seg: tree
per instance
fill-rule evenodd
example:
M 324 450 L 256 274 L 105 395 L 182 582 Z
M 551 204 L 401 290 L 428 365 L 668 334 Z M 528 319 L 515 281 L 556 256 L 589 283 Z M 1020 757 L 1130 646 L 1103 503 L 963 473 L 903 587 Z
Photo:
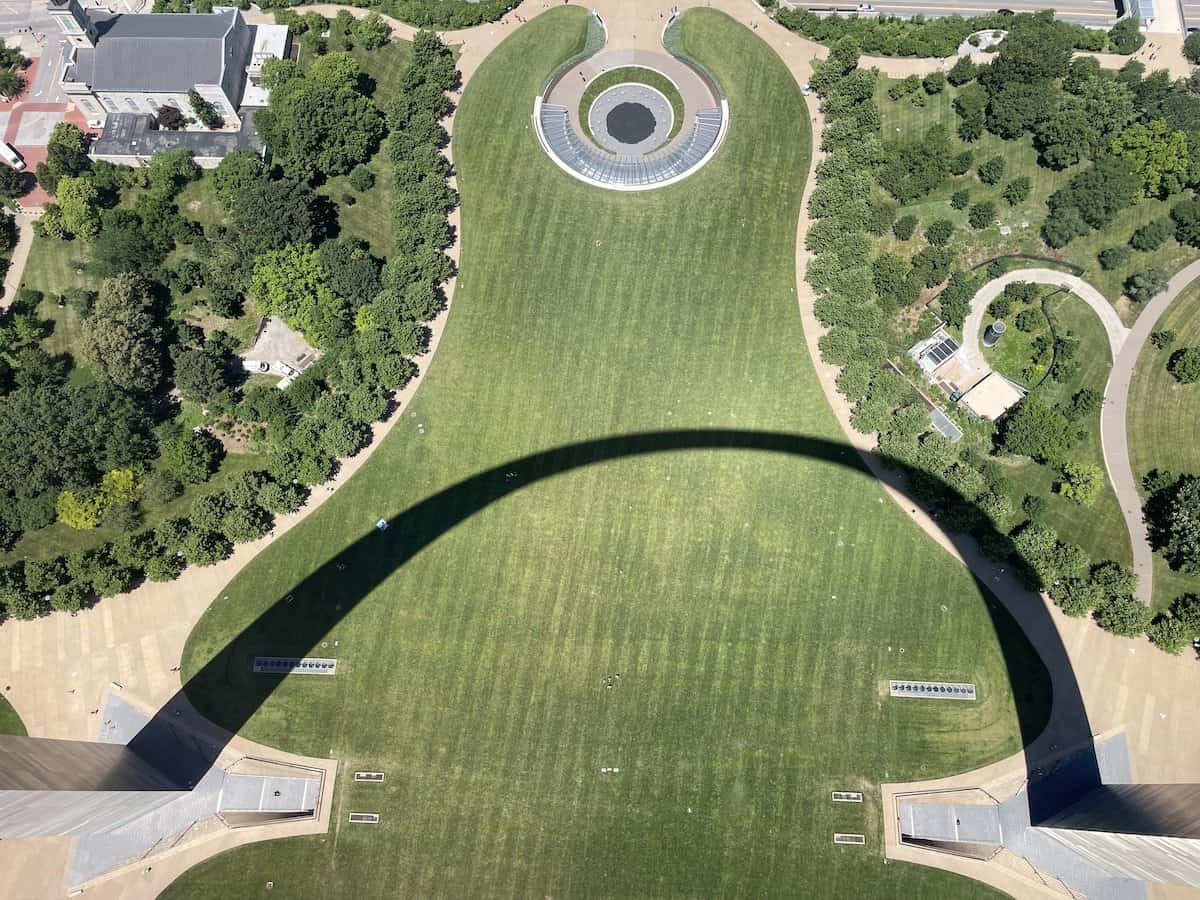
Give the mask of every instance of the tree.
M 1053 463 L 1062 461 L 1074 441 L 1074 434 L 1069 422 L 1057 408 L 1031 394 L 1000 420 L 1000 448 L 1006 453 L 1029 456 L 1039 461 Z
M 223 454 L 221 444 L 210 433 L 203 431 L 187 431 L 167 443 L 162 455 L 164 468 L 174 477 L 185 484 L 196 484 L 204 482 L 215 472 Z
M 979 165 L 977 172 L 979 178 L 984 184 L 991 185 L 997 184 L 1003 176 L 1005 168 L 1005 161 L 1003 157 L 997 155 L 990 158 Z
M 1073 239 L 1087 233 L 1090 229 L 1088 224 L 1077 207 L 1069 206 L 1063 206 L 1052 210 L 1050 214 L 1043 223 L 1042 236 L 1047 245 L 1055 249 L 1063 247 Z
M 264 68 L 264 83 L 270 82 L 271 94 L 269 108 L 256 114 L 256 125 L 265 142 L 286 172 L 307 180 L 317 175 L 339 175 L 368 160 L 384 133 L 383 117 L 370 98 L 362 94 L 359 68 L 353 58 L 343 53 L 331 53 L 315 60 L 305 72 L 270 61 Z
M 1033 575 L 1031 580 L 1036 587 L 1053 589 L 1055 583 L 1064 579 L 1079 576 L 1087 565 L 1086 556 L 1079 547 L 1060 541 L 1054 530 L 1031 522 L 1013 537 L 1013 548 L 1019 558 Z
M 1025 201 L 1029 196 L 1031 189 L 1031 179 L 1027 176 L 1020 176 L 1007 184 L 1002 191 L 1002 199 L 1011 206 L 1017 205 Z
M 279 316 L 292 327 L 302 332 L 317 345 L 325 345 L 339 335 L 350 331 L 346 302 L 328 287 L 326 271 L 321 263 L 319 253 L 310 247 L 291 246 L 279 251 L 270 251 L 259 256 L 255 263 L 248 293 L 267 314 Z
M 205 402 L 228 386 L 225 379 L 225 368 L 221 359 L 201 349 L 172 347 L 171 356 L 174 366 L 174 382 L 184 399 L 200 402 Z
M 214 191 L 219 201 L 226 210 L 230 210 L 236 199 L 246 190 L 261 181 L 263 169 L 262 161 L 258 154 L 248 150 L 236 150 L 224 157 L 211 175 Z
M 954 230 L 954 223 L 947 219 L 938 219 L 928 224 L 925 228 L 925 236 L 929 243 L 935 246 L 940 247 L 944 246 L 949 243 Z
M 1124 55 L 1134 54 L 1145 43 L 1145 36 L 1141 33 L 1139 20 L 1136 15 L 1128 15 L 1119 21 L 1108 31 L 1108 40 L 1114 52 Z
M 1186 347 L 1173 352 L 1168 362 L 1167 369 L 1179 383 L 1190 384 L 1200 381 L 1200 347 Z
M 1170 217 L 1175 223 L 1175 237 L 1181 243 L 1193 246 L 1200 246 L 1200 200 L 1188 198 L 1181 201 L 1173 206 L 1170 213 Z
M 50 606 L 59 612 L 77 613 L 92 602 L 92 592 L 86 584 L 78 581 L 72 581 L 57 588 L 50 596 Z
M 973 153 L 969 148 L 956 154 L 951 158 L 950 167 L 951 175 L 960 176 L 966 173 L 970 168 L 973 162 Z
M 938 296 L 938 302 L 942 317 L 948 324 L 957 327 L 961 326 L 969 310 L 970 302 L 976 291 L 976 284 L 966 272 L 957 271 L 951 275 L 947 286 Z
M 945 89 L 947 80 L 945 75 L 940 72 L 933 72 L 925 76 L 922 82 L 923 87 L 926 93 L 930 95 L 934 95 L 942 93 Z
M 1022 83 L 1018 82 L 1003 82 L 998 89 L 991 93 L 986 116 L 986 126 L 989 131 L 1005 139 L 1015 139 L 1030 131 L 1036 132 L 1051 115 L 1058 104 L 1057 87 L 1047 82 Z
M 1190 575 L 1200 574 L 1200 478 L 1193 476 L 1184 476 L 1178 480 L 1175 486 L 1167 490 L 1161 513 L 1152 515 L 1148 506 L 1147 517 L 1156 533 L 1156 542 L 1161 546 L 1172 568 Z
M 974 62 L 967 56 L 960 56 L 947 74 L 947 79 L 951 85 L 960 86 L 972 81 L 976 77 L 978 69 Z
M 86 135 L 76 126 L 67 122 L 60 122 L 55 126 L 47 143 L 47 157 L 44 163 L 39 164 L 37 168 L 37 177 L 40 184 L 50 193 L 55 193 L 58 181 L 63 177 L 80 175 L 88 171 L 91 166 L 91 162 L 87 155 L 89 141 Z
M 220 128 L 224 125 L 224 121 L 214 105 L 200 94 L 195 88 L 190 88 L 187 93 L 189 104 L 198 121 L 207 128 L 211 130 Z
M 1170 347 L 1174 342 L 1176 338 L 1176 332 L 1172 330 L 1161 330 L 1150 333 L 1150 343 L 1158 350 L 1164 350 Z
M 103 499 L 98 495 L 90 493 L 78 493 L 69 490 L 59 493 L 55 506 L 58 520 L 69 527 L 76 529 L 91 529 L 98 525 L 104 509 Z
M 975 84 L 962 89 L 954 101 L 954 108 L 959 117 L 957 133 L 962 140 L 970 142 L 978 140 L 982 135 L 984 130 L 988 100 L 987 92 L 982 85 Z
M 1124 283 L 1125 294 L 1137 302 L 1144 302 L 1161 293 L 1166 289 L 1169 282 L 1169 274 L 1164 270 L 1157 267 L 1152 267 L 1130 275 Z
M 286 179 L 278 180 L 258 179 L 239 182 L 240 187 L 230 203 L 230 220 L 238 232 L 241 246 L 247 254 L 256 255 L 268 250 L 279 250 L 288 245 L 318 244 L 328 228 L 319 199 L 308 185 Z
M 1130 126 L 1115 138 L 1112 149 L 1114 155 L 1131 163 L 1141 179 L 1145 196 L 1162 198 L 1182 191 L 1189 179 L 1190 161 L 1187 136 L 1181 131 L 1173 131 L 1164 119 L 1156 119 L 1146 124 L 1139 122 Z
M 1059 493 L 1083 506 L 1091 506 L 1097 498 L 1104 482 L 1104 474 L 1098 466 L 1067 462 L 1061 469 L 1063 479 L 1059 485 Z
M 1039 124 L 1035 133 L 1034 141 L 1043 164 L 1054 169 L 1062 169 L 1076 164 L 1091 154 L 1097 137 L 1095 124 L 1093 119 L 1081 102 L 1063 104 L 1057 111 Z
M 351 171 L 348 179 L 352 188 L 361 193 L 370 189 L 374 186 L 375 180 L 374 174 L 365 165 L 359 164 Z
M 1193 636 L 1182 621 L 1170 615 L 1160 614 L 1155 616 L 1146 630 L 1147 635 L 1158 648 L 1172 655 L 1179 655 L 1190 643 Z
M 899 240 L 906 241 L 912 237 L 918 224 L 917 217 L 910 215 L 906 215 L 897 219 L 893 226 L 893 233 Z
M 1114 247 L 1107 248 L 1098 253 L 1098 259 L 1103 269 L 1109 271 L 1122 267 L 1128 260 L 1131 254 L 1131 249 L 1127 244 Z
M 377 12 L 372 11 L 362 18 L 352 20 L 350 30 L 358 44 L 367 50 L 373 50 L 383 46 L 390 40 L 391 29 Z
M 1200 32 L 1191 32 L 1184 41 L 1183 50 L 1184 54 L 1188 61 L 1194 64 L 1200 64 Z
M 175 553 L 161 553 L 148 560 L 144 567 L 147 578 L 153 582 L 168 582 L 176 579 L 183 572 L 184 560 Z
M 985 201 L 971 206 L 968 212 L 968 223 L 972 229 L 979 230 L 989 227 L 995 223 L 997 213 L 995 205 L 992 201 Z
M 952 208 L 958 210 L 966 209 L 970 202 L 968 190 L 959 190 L 952 193 L 949 203 Z
M 85 240 L 93 240 L 100 231 L 98 192 L 89 177 L 61 177 L 58 182 L 56 199 L 62 215 L 62 224 L 67 232 Z
M 1131 598 L 1113 598 L 1097 607 L 1096 618 L 1097 623 L 1102 629 L 1120 636 L 1133 637 L 1145 634 L 1154 616 L 1153 611 L 1143 603 Z
M 1067 185 L 1050 196 L 1047 203 L 1053 215 L 1072 208 L 1089 228 L 1102 228 L 1111 223 L 1119 212 L 1135 203 L 1142 192 L 1142 181 L 1132 162 L 1113 156 L 1103 156 L 1088 169 L 1074 176 Z
M 0 165 L 0 199 L 12 199 L 25 192 L 25 178 L 23 174 L 6 165 Z
M 1156 250 L 1166 242 L 1174 233 L 1174 224 L 1169 218 L 1159 218 L 1136 229 L 1130 239 L 1130 245 L 1136 250 L 1146 252 Z
M 172 104 L 167 104 L 160 107 L 155 117 L 155 121 L 159 129 L 176 131 L 184 128 L 187 124 L 187 120 L 180 109 L 176 106 Z
M 106 279 L 102 284 L 91 315 L 81 323 L 80 351 L 82 356 L 115 384 L 130 390 L 149 391 L 157 384 L 161 376 L 161 347 L 162 335 L 152 313 L 153 305 L 147 282 L 138 275 L 124 274 Z
M 189 564 L 200 566 L 212 565 L 226 558 L 232 549 L 231 543 L 222 535 L 212 532 L 197 531 L 189 532 L 182 545 L 181 551 Z

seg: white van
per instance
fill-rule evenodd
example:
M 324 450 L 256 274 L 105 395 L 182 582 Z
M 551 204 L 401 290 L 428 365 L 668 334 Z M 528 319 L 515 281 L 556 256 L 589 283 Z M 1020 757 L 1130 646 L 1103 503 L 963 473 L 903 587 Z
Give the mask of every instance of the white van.
M 12 145 L 6 142 L 0 142 L 0 158 L 14 169 L 18 171 L 23 171 L 26 167 L 25 161 Z

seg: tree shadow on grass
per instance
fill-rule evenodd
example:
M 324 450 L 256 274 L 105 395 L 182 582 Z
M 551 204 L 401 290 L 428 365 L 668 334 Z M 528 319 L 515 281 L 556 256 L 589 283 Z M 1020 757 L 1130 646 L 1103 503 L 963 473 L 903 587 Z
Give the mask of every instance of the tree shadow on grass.
M 151 736 L 167 733 L 174 714 L 184 700 L 224 729 L 236 734 L 271 695 L 283 676 L 252 674 L 254 656 L 304 657 L 337 655 L 320 647 L 321 641 L 370 592 L 423 549 L 479 511 L 528 486 L 563 473 L 612 460 L 677 451 L 712 450 L 758 451 L 819 460 L 872 476 L 857 452 L 847 444 L 803 435 L 763 431 L 700 429 L 650 432 L 610 437 L 554 447 L 482 471 L 390 516 L 387 530 L 371 530 L 293 587 L 204 664 L 130 745 L 161 760 L 165 747 L 150 748 Z M 1029 773 L 1036 774 L 1044 748 L 1030 748 L 1053 714 L 1054 733 L 1061 746 L 1082 748 L 1075 763 L 1085 774 L 1067 797 L 1056 787 L 1052 796 L 1041 789 L 1037 777 L 1029 781 L 1030 808 L 1035 821 L 1067 805 L 1100 780 L 1086 711 L 1065 650 L 1043 600 L 1031 591 L 1019 599 L 1025 632 L 983 583 L 976 579 L 1003 653 L 1014 696 Z M 210 745 L 202 758 L 180 753 L 171 762 L 173 776 L 188 784 L 196 783 L 222 748 Z M 972 538 L 950 535 L 964 556 L 974 550 Z M 1053 711 L 1047 681 L 1047 670 L 1054 682 Z M 1007 535 L 995 534 L 996 541 L 1008 541 Z

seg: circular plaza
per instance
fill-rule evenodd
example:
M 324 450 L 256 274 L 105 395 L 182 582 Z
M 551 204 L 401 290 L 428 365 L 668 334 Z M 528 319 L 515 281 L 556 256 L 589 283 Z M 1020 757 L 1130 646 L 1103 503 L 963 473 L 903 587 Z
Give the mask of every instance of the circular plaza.
M 533 123 L 542 148 L 560 169 L 588 184 L 618 191 L 644 191 L 677 183 L 705 165 L 718 151 L 728 131 L 729 105 L 716 82 L 703 68 L 678 52 L 612 49 L 570 61 L 552 75 L 534 104 Z M 664 31 L 664 47 L 674 46 L 670 36 L 675 20 Z

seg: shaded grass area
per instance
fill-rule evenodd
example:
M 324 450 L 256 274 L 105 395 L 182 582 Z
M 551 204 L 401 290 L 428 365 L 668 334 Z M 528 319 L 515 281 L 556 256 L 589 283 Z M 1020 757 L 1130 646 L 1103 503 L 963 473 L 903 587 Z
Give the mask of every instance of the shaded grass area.
M 1018 698 L 1028 736 L 1044 724 L 1049 702 L 1044 670 L 1013 626 L 955 561 L 925 538 L 845 449 L 849 465 L 742 451 L 683 451 L 603 462 L 538 482 L 480 510 L 470 495 L 438 513 L 448 531 L 398 570 L 378 554 L 358 570 L 318 574 L 323 605 L 363 598 L 325 637 L 338 642 L 336 679 L 284 679 L 241 731 L 259 741 L 340 760 L 330 835 L 250 845 L 205 862 L 167 889 L 166 898 L 257 898 L 266 879 L 290 897 L 469 896 L 753 896 L 793 894 L 801 883 L 806 896 L 995 896 L 985 886 L 927 868 L 883 863 L 878 783 L 964 771 L 1019 749 Z M 396 428 L 351 482 L 242 572 L 197 626 L 184 653 L 189 677 L 256 616 L 343 549 L 372 534 L 372 524 L 484 469 L 567 443 L 670 428 L 776 429 L 844 443 L 809 363 L 795 301 L 794 236 L 810 144 L 803 104 L 788 71 L 753 34 L 717 12 L 689 11 L 683 22 L 686 49 L 717 73 L 743 123 L 708 166 L 678 186 L 629 196 L 591 188 L 559 172 L 528 131 L 528 97 L 579 42 L 585 12 L 573 6 L 541 14 L 494 52 L 475 75 L 456 122 L 455 149 L 463 195 L 463 270 L 435 368 Z M 978 704 L 894 702 L 885 695 L 889 676 L 976 681 Z M 240 663 L 191 695 L 211 713 L 265 689 Z M 864 790 L 868 801 L 854 810 L 828 802 L 831 789 Z M 832 847 L 834 829 L 868 834 L 867 851 Z M 384 785 L 354 785 L 354 769 L 385 770 Z M 348 826 L 349 811 L 380 811 L 380 826 Z M 619 688 L 605 689 L 604 677 L 620 672 Z
M 1196 249 L 1169 239 L 1161 248 L 1150 252 L 1134 252 L 1124 266 L 1106 271 L 1098 264 L 1097 253 L 1108 247 L 1126 244 L 1136 228 L 1165 216 L 1180 197 L 1165 201 L 1148 198 L 1121 212 L 1110 226 L 1076 239 L 1059 251 L 1044 245 L 1039 232 L 1047 214 L 1046 199 L 1084 166 L 1076 166 L 1058 172 L 1041 166 L 1030 135 L 1008 142 L 986 131 L 978 141 L 966 143 L 956 136 L 958 120 L 952 102 L 959 89 L 949 86 L 941 93 L 925 97 L 925 106 L 915 106 L 909 97 L 893 100 L 886 95 L 889 87 L 900 82 L 880 77 L 874 98 L 881 111 L 883 140 L 910 142 L 920 140 L 931 126 L 944 125 L 956 153 L 968 149 L 974 154 L 973 168 L 964 175 L 950 178 L 942 187 L 914 203 L 902 207 L 899 214 L 915 214 L 923 224 L 936 219 L 950 219 L 957 227 L 954 244 L 961 248 L 960 260 L 968 267 L 998 255 L 1022 253 L 1062 260 L 1084 269 L 1082 276 L 1112 301 L 1127 325 L 1135 319 L 1140 307 L 1123 296 L 1123 283 L 1130 274 L 1151 267 L 1162 267 L 1172 274 L 1200 255 Z M 975 233 L 967 227 L 967 210 L 955 210 L 948 205 L 951 193 L 967 189 L 972 204 L 990 199 L 1000 212 L 996 225 Z M 995 185 L 984 185 L 975 174 L 977 165 L 997 155 L 1005 160 L 1004 177 Z M 1010 181 L 1022 176 L 1030 178 L 1031 190 L 1026 201 L 1013 206 L 1002 200 L 1003 189 Z M 909 253 L 923 245 L 918 240 L 906 243 Z M 1002 224 L 1011 228 L 1011 235 L 1000 234 Z M 905 244 L 889 241 L 893 247 L 905 248 Z
M 1133 474 L 1139 479 L 1153 469 L 1167 470 L 1178 474 L 1200 474 L 1200 385 L 1179 383 L 1166 368 L 1172 352 L 1180 348 L 1200 345 L 1200 287 L 1193 286 L 1177 299 L 1159 321 L 1155 330 L 1173 330 L 1177 336 L 1172 347 L 1160 351 L 1148 342 L 1140 355 L 1130 390 L 1127 425 Z M 1200 578 L 1171 570 L 1161 556 L 1156 555 L 1154 578 L 1154 606 L 1164 607 L 1182 593 L 1200 593 Z
M 0 696 L 0 734 L 8 735 L 25 736 L 27 732 L 23 723 L 16 711 L 4 696 Z
M 669 78 L 653 70 L 637 66 L 629 66 L 615 69 L 604 73 L 590 83 L 586 89 L 581 100 L 579 110 L 579 119 L 588 140 L 595 141 L 590 129 L 589 114 L 590 108 L 599 95 L 609 88 L 624 83 L 634 83 L 646 85 L 657 90 L 665 96 L 671 105 L 673 116 L 673 126 L 663 144 L 669 143 L 680 131 L 684 122 L 685 110 L 683 101 L 676 86 Z

